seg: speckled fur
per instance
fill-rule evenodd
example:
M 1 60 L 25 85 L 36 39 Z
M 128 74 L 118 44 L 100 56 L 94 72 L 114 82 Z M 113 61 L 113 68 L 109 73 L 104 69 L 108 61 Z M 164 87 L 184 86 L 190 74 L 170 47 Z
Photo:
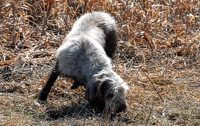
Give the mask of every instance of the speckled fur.
M 118 112 L 122 111 L 126 109 L 125 93 L 128 88 L 127 84 L 112 70 L 112 64 L 111 59 L 113 56 L 116 46 L 116 30 L 115 21 L 109 14 L 102 12 L 94 12 L 92 13 L 88 13 L 80 17 L 74 24 L 72 29 L 69 33 L 64 40 L 62 45 L 58 48 L 56 56 L 57 61 L 56 66 L 52 72 L 52 78 L 56 79 L 58 75 L 62 74 L 67 77 L 71 77 L 74 81 L 74 85 L 72 87 L 73 90 L 82 84 L 86 89 L 86 97 L 92 106 L 102 106 L 102 109 L 106 108 L 110 110 Z M 45 91 L 45 87 L 46 88 L 53 83 L 49 84 L 47 83 L 43 89 L 41 94 L 40 95 L 39 100 L 47 100 L 41 95 L 47 94 L 48 96 L 48 91 Z M 51 75 L 49 79 L 51 79 Z

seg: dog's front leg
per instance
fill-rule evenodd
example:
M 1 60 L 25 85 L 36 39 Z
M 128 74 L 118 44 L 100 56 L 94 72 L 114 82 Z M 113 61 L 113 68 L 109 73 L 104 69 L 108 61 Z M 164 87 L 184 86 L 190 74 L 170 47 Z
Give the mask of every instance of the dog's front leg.
M 58 66 L 58 62 L 56 62 L 56 64 L 53 69 L 46 83 L 42 89 L 39 95 L 38 100 L 39 103 L 44 103 L 46 101 L 48 94 L 50 91 L 51 87 L 52 87 L 54 82 L 55 82 L 59 75 Z

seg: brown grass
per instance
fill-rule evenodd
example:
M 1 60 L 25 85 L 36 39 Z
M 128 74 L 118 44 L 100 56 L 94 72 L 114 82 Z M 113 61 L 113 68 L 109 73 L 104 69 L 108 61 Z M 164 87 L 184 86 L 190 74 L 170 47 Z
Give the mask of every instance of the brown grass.
M 191 1 L 187 0 L 164 0 L 160 1 L 154 0 L 149 1 L 145 0 L 104 0 L 77 0 L 75 3 L 70 0 L 4 0 L 0 0 L 0 102 L 0 125 L 77 125 L 189 125 L 194 126 L 200 125 L 200 23 L 200 2 L 196 0 Z M 39 91 L 46 80 L 55 60 L 55 52 L 77 18 L 83 14 L 91 11 L 106 11 L 114 16 L 118 25 L 118 48 L 114 59 L 115 71 L 129 84 L 130 88 L 127 96 L 127 100 L 129 105 L 128 111 L 113 118 L 109 118 L 104 115 L 99 114 L 89 109 L 83 96 L 84 92 L 83 88 L 74 91 L 70 90 L 71 80 L 64 78 L 59 78 L 52 89 L 47 104 L 38 107 L 35 103 Z

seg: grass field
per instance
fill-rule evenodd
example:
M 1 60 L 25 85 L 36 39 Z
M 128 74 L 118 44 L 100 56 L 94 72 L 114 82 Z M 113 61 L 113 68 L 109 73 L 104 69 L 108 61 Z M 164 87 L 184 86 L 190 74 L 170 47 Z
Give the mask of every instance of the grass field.
M 0 125 L 4 126 L 25 125 L 54 125 L 58 126 L 67 125 L 158 125 L 162 126 L 179 125 L 197 126 L 200 125 L 200 4 L 199 0 L 148 0 L 84 0 L 0 0 Z M 85 13 L 94 11 L 104 11 L 110 13 L 116 20 L 118 28 L 118 46 L 113 61 L 115 66 L 114 69 L 128 84 L 130 88 L 126 97 L 129 106 L 127 111 L 114 117 L 108 117 L 90 109 L 84 97 L 84 89 L 81 87 L 76 90 L 71 90 L 71 79 L 60 77 L 56 82 L 50 93 L 46 104 L 38 106 L 35 102 L 42 87 L 45 83 L 55 61 L 55 54 L 57 49 L 61 44 L 63 39 L 70 30 L 75 20 Z

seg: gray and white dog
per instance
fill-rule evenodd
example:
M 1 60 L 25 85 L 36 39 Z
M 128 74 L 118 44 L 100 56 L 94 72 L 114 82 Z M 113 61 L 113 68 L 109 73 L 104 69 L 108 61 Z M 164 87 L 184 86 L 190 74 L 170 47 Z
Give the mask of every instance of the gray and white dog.
M 72 29 L 64 40 L 61 46 L 58 48 L 56 56 L 56 63 L 46 84 L 43 88 L 39 96 L 38 101 L 41 103 L 45 101 L 50 90 L 57 77 L 62 74 L 66 77 L 70 77 L 75 81 L 71 89 L 74 89 L 81 85 L 86 88 L 85 97 L 89 102 L 91 106 L 97 107 L 103 110 L 107 110 L 113 112 L 120 112 L 126 110 L 126 105 L 125 94 L 128 89 L 128 85 L 121 79 L 119 75 L 115 73 L 112 69 L 112 64 L 111 59 L 113 56 L 116 46 L 116 26 L 115 21 L 108 13 L 102 12 L 94 12 L 85 14 L 78 19 L 74 24 Z

